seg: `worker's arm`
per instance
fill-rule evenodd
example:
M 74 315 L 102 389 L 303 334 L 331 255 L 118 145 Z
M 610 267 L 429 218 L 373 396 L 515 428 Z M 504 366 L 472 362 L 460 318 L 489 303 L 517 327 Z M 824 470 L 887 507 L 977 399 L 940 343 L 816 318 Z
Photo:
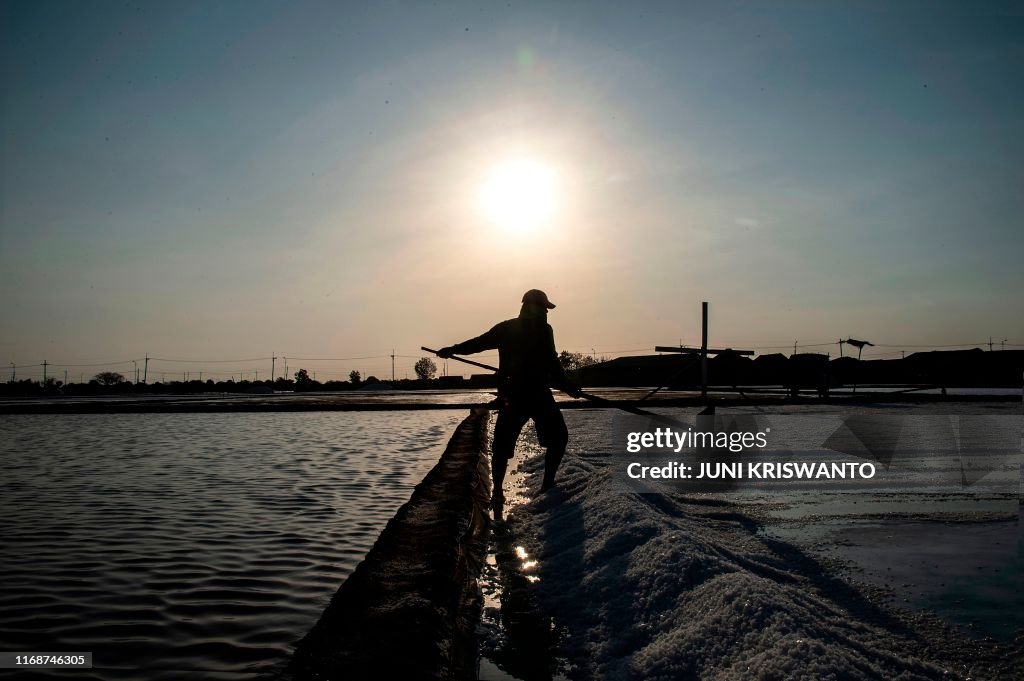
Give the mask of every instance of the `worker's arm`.
M 481 335 L 458 344 L 442 348 L 436 353 L 444 359 L 456 354 L 472 354 L 488 350 L 499 348 L 502 332 L 502 325 L 498 324 L 488 331 Z
M 555 387 L 575 398 L 579 398 L 582 392 L 579 386 L 569 379 L 564 370 L 558 357 L 553 338 L 553 330 L 549 324 L 547 328 L 550 347 L 549 350 L 550 373 L 552 377 L 552 382 Z

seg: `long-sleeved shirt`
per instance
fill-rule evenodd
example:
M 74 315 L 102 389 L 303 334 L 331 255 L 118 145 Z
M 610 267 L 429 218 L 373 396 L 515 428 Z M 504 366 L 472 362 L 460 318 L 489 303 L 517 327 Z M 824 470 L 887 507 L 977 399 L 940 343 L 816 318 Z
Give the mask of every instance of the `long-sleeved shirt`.
M 552 327 L 542 319 L 520 316 L 499 323 L 482 335 L 452 346 L 454 354 L 471 354 L 492 349 L 499 349 L 499 392 L 514 393 L 531 392 L 551 386 L 560 387 L 571 385 L 559 361 L 555 347 Z

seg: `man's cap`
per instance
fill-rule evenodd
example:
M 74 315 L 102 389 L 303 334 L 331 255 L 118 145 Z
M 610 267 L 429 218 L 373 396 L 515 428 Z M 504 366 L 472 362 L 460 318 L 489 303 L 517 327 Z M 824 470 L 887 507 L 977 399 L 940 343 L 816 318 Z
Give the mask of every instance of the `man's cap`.
M 557 306 L 550 302 L 545 292 L 537 289 L 531 289 L 524 294 L 522 301 L 525 304 L 530 304 L 546 308 L 547 309 L 553 309 Z

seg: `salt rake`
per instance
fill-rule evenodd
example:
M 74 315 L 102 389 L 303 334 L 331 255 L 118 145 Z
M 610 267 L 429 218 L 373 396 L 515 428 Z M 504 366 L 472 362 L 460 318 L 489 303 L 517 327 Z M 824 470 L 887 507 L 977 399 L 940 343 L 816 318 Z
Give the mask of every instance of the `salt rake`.
M 580 391 L 580 396 L 594 403 L 610 408 L 615 408 L 636 415 L 652 417 L 660 421 L 670 422 L 674 424 L 678 424 L 677 420 L 639 408 L 620 404 L 602 397 L 585 392 Z M 459 356 L 452 355 L 446 358 L 484 369 L 495 372 L 500 371 L 497 367 L 467 359 Z M 438 351 L 421 345 L 421 350 L 440 356 Z M 563 392 L 568 392 L 563 389 L 559 389 Z

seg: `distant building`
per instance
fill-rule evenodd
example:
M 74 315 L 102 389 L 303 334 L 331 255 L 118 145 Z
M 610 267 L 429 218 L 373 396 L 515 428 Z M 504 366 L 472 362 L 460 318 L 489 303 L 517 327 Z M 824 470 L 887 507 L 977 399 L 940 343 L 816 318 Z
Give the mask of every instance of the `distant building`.
M 455 376 L 444 376 L 436 378 L 433 383 L 440 389 L 457 389 L 466 387 L 467 382 L 460 374 Z
M 477 389 L 489 389 L 497 387 L 497 379 L 496 375 L 492 373 L 486 374 L 473 374 L 462 386 Z
M 660 386 L 665 380 L 681 372 L 685 373 L 689 364 L 694 364 L 690 358 L 682 355 L 660 355 L 621 357 L 578 369 L 580 383 L 585 386 Z M 697 377 L 699 381 L 699 363 L 697 363 Z M 680 374 L 680 379 L 685 378 Z
M 772 385 L 800 389 L 815 389 L 825 395 L 831 387 L 866 383 L 887 384 L 925 383 L 948 386 L 1020 387 L 1024 370 L 1024 350 L 988 351 L 972 349 L 915 353 L 903 359 L 858 360 L 854 357 L 831 358 L 826 354 L 804 353 L 788 356 L 778 353 L 760 355 L 753 359 L 733 353 L 724 353 L 708 359 L 708 384 L 714 386 Z M 648 387 L 665 386 L 670 389 L 694 389 L 701 384 L 700 356 L 665 354 L 621 357 L 582 368 L 571 373 L 582 386 Z M 460 386 L 476 388 L 495 388 L 497 383 L 494 374 L 476 374 Z

